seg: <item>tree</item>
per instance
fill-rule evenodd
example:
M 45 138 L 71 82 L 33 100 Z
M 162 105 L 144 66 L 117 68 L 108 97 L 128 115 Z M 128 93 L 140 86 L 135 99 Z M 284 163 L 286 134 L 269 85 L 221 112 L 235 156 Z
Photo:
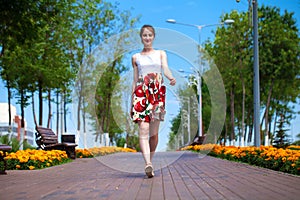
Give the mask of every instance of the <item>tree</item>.
M 25 2 L 16 0 L 17 1 L 4 1 L 3 8 L 3 10 L 8 10 L 1 17 L 1 31 L 3 35 L 1 42 L 2 50 L 1 56 L 2 64 L 2 78 L 6 81 L 9 95 L 9 103 L 10 101 L 10 89 L 14 88 L 19 91 L 21 86 L 22 92 L 19 92 L 21 105 L 28 105 L 27 101 L 30 94 L 33 100 L 34 93 L 38 90 L 39 96 L 39 122 L 37 122 L 35 115 L 35 109 L 33 113 L 36 125 L 43 125 L 43 93 L 47 91 L 49 102 L 51 99 L 51 90 L 59 88 L 65 88 L 66 84 L 72 77 L 72 73 L 70 69 L 70 61 L 67 50 L 71 42 L 66 34 L 70 32 L 70 21 L 65 21 L 61 19 L 69 19 L 70 7 L 72 0 L 63 2 L 54 0 L 50 1 L 39 1 L 33 0 Z M 48 126 L 50 121 L 51 109 L 49 106 L 49 113 Z M 17 66 L 19 66 L 20 70 L 15 70 Z
M 230 136 L 229 138 L 232 145 L 235 145 L 235 133 L 238 126 L 237 121 L 242 127 L 240 134 L 240 143 L 241 145 L 245 129 L 244 124 L 245 124 L 246 106 L 247 101 L 246 97 L 250 90 L 249 86 L 250 78 L 249 74 L 251 74 L 249 69 L 250 59 L 250 45 L 249 47 L 250 30 L 248 26 L 248 16 L 246 13 L 240 14 L 236 12 L 233 12 L 229 14 L 225 14 L 222 18 L 224 20 L 228 18 L 233 19 L 235 23 L 227 27 L 222 27 L 217 29 L 214 43 L 207 43 L 205 48 L 214 60 L 223 77 L 226 91 L 227 98 L 230 102 L 227 109 L 229 113 L 230 118 L 227 118 L 226 122 L 228 123 L 225 130 L 226 135 L 230 128 Z
M 103 115 L 98 116 L 98 121 L 93 123 L 96 128 L 96 141 L 99 135 L 112 129 L 109 115 L 111 111 L 110 104 L 112 94 L 111 92 L 101 93 L 101 89 L 103 90 L 112 89 L 115 85 L 109 81 L 113 79 L 117 81 L 119 75 L 122 71 L 122 67 L 118 68 L 122 58 L 122 54 L 115 53 L 115 59 L 108 62 L 112 63 L 107 63 L 99 64 L 96 68 L 92 69 L 88 67 L 84 67 L 84 65 L 93 65 L 98 58 L 94 58 L 91 50 L 97 48 L 113 35 L 124 31 L 133 27 L 137 19 L 132 17 L 128 11 L 122 11 L 118 10 L 117 4 L 108 3 L 100 0 L 94 1 L 85 0 L 76 3 L 76 12 L 78 16 L 75 26 L 78 36 L 77 45 L 78 43 L 78 48 L 73 52 L 76 59 L 76 64 L 78 67 L 77 81 L 75 87 L 78 99 L 77 102 L 77 132 L 79 133 L 81 129 L 81 123 L 83 126 L 83 132 L 86 133 L 86 118 L 90 117 L 91 121 L 95 120 L 94 114 L 95 108 L 89 105 L 89 94 L 91 91 L 91 86 L 97 79 L 93 70 L 98 70 L 102 74 L 104 73 L 103 66 L 109 65 L 108 69 L 106 72 L 108 82 L 102 83 L 95 83 L 98 85 L 97 92 L 95 99 L 98 105 L 104 106 L 100 111 Z
M 288 136 L 289 137 L 286 132 L 289 129 L 284 129 L 284 127 L 287 122 L 287 121 L 282 113 L 280 116 L 280 118 L 278 122 L 277 121 L 278 125 L 278 130 L 276 131 L 276 135 L 273 143 L 275 147 L 281 148 L 285 148 L 286 147 L 290 144 L 288 140 Z
M 12 98 L 13 90 L 20 97 L 21 109 L 23 112 L 25 106 L 29 105 L 29 100 L 31 96 L 32 104 L 35 105 L 34 98 L 35 93 L 38 92 L 39 102 L 39 120 L 36 119 L 34 105 L 33 108 L 33 113 L 36 125 L 43 125 L 43 102 L 47 98 L 49 111 L 48 115 L 47 126 L 50 125 L 52 114 L 52 103 L 55 102 L 58 110 L 61 101 L 64 105 L 64 113 L 66 113 L 66 105 L 70 100 L 70 94 L 74 81 L 75 76 L 83 63 L 94 48 L 110 36 L 133 26 L 137 19 L 131 17 L 128 11 L 119 11 L 116 5 L 99 0 L 95 1 L 88 0 L 80 1 L 71 0 L 61 1 L 56 0 L 44 1 L 37 0 L 21 1 L 11 1 L 3 0 L 1 4 L 1 10 L 3 10 L 0 15 L 1 51 L 0 57 L 1 69 L 1 77 L 5 81 L 8 92 L 8 102 Z M 86 99 L 82 99 L 83 93 L 79 99 L 79 110 L 84 111 L 84 117 L 87 111 Z M 80 72 L 78 77 L 82 76 L 83 82 L 92 77 L 90 72 Z M 79 87 L 81 92 L 89 86 L 83 86 L 84 83 Z M 56 101 L 52 97 L 53 91 L 56 95 Z M 80 131 L 80 120 L 77 127 Z M 58 131 L 58 122 L 59 118 L 57 118 L 57 133 Z
M 268 144 L 270 128 L 270 123 L 278 113 L 285 113 L 286 116 L 293 116 L 294 112 L 289 103 L 295 103 L 300 93 L 300 83 L 298 78 L 300 70 L 299 59 L 300 54 L 299 43 L 299 37 L 295 19 L 293 19 L 293 14 L 286 11 L 281 15 L 279 8 L 262 6 L 259 10 L 259 47 L 261 91 L 261 108 L 264 114 L 261 124 L 264 128 L 266 145 Z M 227 18 L 231 18 L 236 21 L 232 26 L 217 28 L 216 35 L 214 41 L 206 44 L 205 48 L 213 58 L 223 77 L 226 90 L 227 98 L 229 101 L 227 114 L 231 117 L 226 120 L 225 130 L 231 129 L 231 135 L 230 140 L 234 141 L 235 133 L 239 132 L 240 142 L 248 129 L 248 140 L 252 137 L 253 115 L 252 95 L 253 57 L 252 55 L 253 41 L 251 33 L 252 29 L 248 22 L 248 13 L 236 13 L 234 10 L 231 14 L 226 14 L 222 17 L 222 21 Z
M 300 134 L 299 132 L 296 136 L 297 139 L 294 143 L 293 141 L 293 145 L 299 145 L 300 147 Z
M 0 43 L 1 50 L 0 57 L 0 62 L 1 76 L 4 81 L 7 88 L 8 95 L 9 113 L 9 125 L 11 125 L 11 107 L 10 109 L 12 94 L 12 89 L 18 87 L 16 81 L 17 80 L 22 80 L 18 76 L 18 71 L 22 76 L 27 70 L 20 71 L 15 69 L 12 64 L 16 62 L 15 58 L 23 61 L 22 67 L 26 67 L 28 63 L 29 58 L 27 56 L 31 54 L 26 54 L 25 49 L 29 47 L 32 40 L 37 36 L 38 28 L 37 24 L 34 22 L 34 18 L 31 14 L 36 11 L 35 0 L 30 0 L 26 2 L 17 0 L 15 1 L 3 0 L 0 5 L 0 8 L 2 11 L 0 15 L 0 36 L 1 34 Z M 24 91 L 25 90 L 21 89 L 23 95 L 21 95 L 23 99 L 19 102 L 23 102 L 21 107 L 26 105 L 27 98 L 24 98 Z M 13 52 L 15 48 L 17 52 Z M 26 58 L 21 57 L 26 55 Z M 24 121 L 21 123 L 24 124 Z M 25 85 L 21 87 L 25 87 Z
M 269 132 L 268 125 L 271 117 L 278 108 L 279 104 L 277 102 L 284 104 L 287 102 L 295 102 L 300 93 L 299 90 L 299 82 L 297 79 L 300 70 L 299 63 L 299 57 L 300 53 L 299 46 L 300 39 L 299 37 L 295 19 L 293 19 L 293 13 L 288 13 L 286 10 L 281 16 L 279 8 L 262 6 L 259 10 L 260 14 L 259 21 L 260 26 L 259 30 L 260 66 L 261 84 L 261 88 L 263 88 L 261 97 L 265 110 L 264 114 L 265 124 L 265 144 L 268 145 Z

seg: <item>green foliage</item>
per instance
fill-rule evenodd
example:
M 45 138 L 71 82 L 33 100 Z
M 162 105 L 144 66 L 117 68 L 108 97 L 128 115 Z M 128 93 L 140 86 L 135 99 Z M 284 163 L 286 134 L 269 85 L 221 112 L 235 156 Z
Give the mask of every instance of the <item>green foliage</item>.
M 117 139 L 116 142 L 117 146 L 120 147 L 124 147 L 125 143 L 126 143 L 126 139 L 122 137 L 122 138 Z
M 223 146 L 215 145 L 208 155 L 220 158 L 238 162 L 243 162 L 251 165 L 258 166 L 278 171 L 286 172 L 291 174 L 300 175 L 299 165 L 300 167 L 300 161 L 297 155 L 299 154 L 299 148 L 289 147 L 289 149 L 285 149 L 272 147 L 237 147 L 229 146 L 227 147 Z M 195 151 L 199 153 L 206 153 L 205 149 L 204 151 L 196 145 L 196 146 L 186 148 L 189 150 Z
M 300 84 L 299 79 L 300 65 L 299 61 L 300 51 L 299 47 L 300 39 L 299 34 L 294 17 L 294 13 L 289 13 L 285 10 L 282 14 L 279 8 L 261 6 L 259 10 L 259 56 L 261 100 L 261 109 L 268 110 L 268 114 L 263 125 L 268 126 L 276 117 L 277 113 L 285 113 L 286 118 L 292 119 L 295 114 L 294 110 L 289 104 L 295 103 L 300 94 Z M 241 128 L 242 124 L 246 124 L 245 130 L 252 130 L 253 106 L 253 40 L 251 23 L 249 23 L 249 13 L 244 12 L 240 13 L 234 11 L 229 14 L 225 14 L 221 20 L 232 19 L 236 22 L 229 26 L 224 26 L 217 29 L 214 41 L 206 44 L 205 49 L 214 60 L 223 78 L 228 102 L 227 107 L 227 116 L 233 117 L 226 121 L 226 133 L 230 131 L 232 135 L 236 135 L 236 131 L 243 133 Z M 264 134 L 270 134 L 269 132 Z
M 288 141 L 288 136 L 286 132 L 289 130 L 285 129 L 284 130 L 285 123 L 286 125 L 286 120 L 282 114 L 280 118 L 280 120 L 276 123 L 278 123 L 277 128 L 279 129 L 277 129 L 275 138 L 274 143 L 273 141 L 275 147 L 281 148 L 285 148 L 289 146 L 291 144 Z
M 296 145 L 300 146 L 300 133 L 296 135 L 296 141 L 292 143 L 294 144 L 292 145 Z
M 112 52 L 116 49 L 107 49 L 107 52 L 113 53 L 115 57 L 108 61 L 104 60 L 108 63 L 102 63 L 101 57 L 93 58 L 92 51 L 95 47 L 99 49 L 99 45 L 113 35 L 120 33 L 133 27 L 138 18 L 132 18 L 130 12 L 126 11 L 120 11 L 118 8 L 118 4 L 114 4 L 99 0 L 95 1 L 77 1 L 76 4 L 75 11 L 77 20 L 74 25 L 77 36 L 77 43 L 75 61 L 76 64 L 79 68 L 75 88 L 80 106 L 81 107 L 77 110 L 79 116 L 81 111 L 84 119 L 87 116 L 91 116 L 90 119 L 96 130 L 96 139 L 102 132 L 108 132 L 113 140 L 116 133 L 121 133 L 126 128 L 117 126 L 124 123 L 119 123 L 118 125 L 113 117 L 113 108 L 118 111 L 117 117 L 119 121 L 126 122 L 125 113 L 122 112 L 120 98 L 118 93 L 115 98 L 113 91 L 121 93 L 122 89 L 115 88 L 120 78 L 120 74 L 126 69 L 121 65 L 122 55 L 117 52 Z M 89 93 L 92 91 L 95 96 L 95 105 L 91 105 L 89 102 L 90 98 Z M 83 62 L 90 66 L 95 66 L 95 68 L 89 67 L 83 67 Z M 79 117 L 77 123 L 78 125 L 77 129 L 80 130 L 80 119 Z M 97 60 L 101 62 L 96 64 L 95 64 Z M 95 108 L 96 112 L 97 117 L 95 117 Z
M 26 1 L 20 0 L 11 1 L 5 0 L 0 5 L 2 11 L 0 15 L 0 47 L 1 51 L 0 56 L 0 74 L 8 89 L 8 92 L 14 92 L 19 104 L 21 105 L 21 111 L 22 119 L 24 119 L 24 108 L 30 104 L 30 97 L 34 95 L 38 91 L 39 101 L 39 125 L 43 125 L 43 107 L 44 99 L 48 99 L 49 110 L 51 110 L 52 94 L 59 93 L 64 95 L 66 104 L 71 102 L 70 93 L 75 89 L 79 94 L 79 105 L 78 116 L 83 115 L 85 126 L 85 118 L 87 114 L 93 112 L 95 108 L 88 107 L 88 103 L 85 90 L 91 86 L 85 83 L 95 79 L 91 71 L 81 72 L 80 68 L 94 48 L 111 36 L 133 27 L 138 19 L 131 17 L 130 11 L 122 11 L 118 9 L 118 4 L 99 0 L 86 0 L 82 1 L 72 0 L 61 1 L 57 0 L 42 1 L 30 0 Z M 109 133 L 119 132 L 118 126 L 108 117 L 105 123 L 105 129 L 112 131 Z M 117 80 L 119 75 L 125 68 L 120 66 L 117 70 L 113 71 L 108 75 Z M 108 105 L 103 112 L 111 116 L 111 110 Z M 80 79 L 79 83 L 74 88 L 75 76 Z M 80 130 L 80 117 L 78 117 L 78 125 L 77 129 Z M 120 64 L 121 57 L 115 61 Z M 52 113 L 49 113 L 49 121 Z M 55 102 L 58 106 L 59 102 Z
M 6 144 L 12 146 L 12 148 L 11 152 L 17 152 L 20 148 L 20 143 L 18 139 L 12 136 L 10 138 L 9 135 L 3 135 L 1 136 L 0 137 L 0 143 L 2 144 Z M 25 139 L 23 143 L 23 147 L 24 151 L 26 149 L 35 149 L 35 147 L 31 146 Z

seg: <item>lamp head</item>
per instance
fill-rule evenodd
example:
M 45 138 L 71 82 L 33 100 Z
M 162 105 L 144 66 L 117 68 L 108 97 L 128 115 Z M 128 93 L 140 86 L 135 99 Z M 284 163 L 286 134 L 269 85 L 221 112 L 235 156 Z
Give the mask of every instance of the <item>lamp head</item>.
M 224 24 L 230 24 L 234 23 L 234 20 L 230 19 L 228 19 L 224 21 Z
M 166 22 L 170 23 L 174 23 L 172 24 L 176 23 L 176 20 L 174 19 L 167 19 Z

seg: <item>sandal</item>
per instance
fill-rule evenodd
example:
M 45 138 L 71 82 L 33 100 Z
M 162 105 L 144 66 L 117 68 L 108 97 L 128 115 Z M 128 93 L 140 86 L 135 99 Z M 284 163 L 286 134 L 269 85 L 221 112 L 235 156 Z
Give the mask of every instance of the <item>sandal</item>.
M 154 176 L 154 172 L 153 167 L 151 163 L 148 163 L 145 168 L 145 172 L 148 177 L 149 178 L 155 177 Z

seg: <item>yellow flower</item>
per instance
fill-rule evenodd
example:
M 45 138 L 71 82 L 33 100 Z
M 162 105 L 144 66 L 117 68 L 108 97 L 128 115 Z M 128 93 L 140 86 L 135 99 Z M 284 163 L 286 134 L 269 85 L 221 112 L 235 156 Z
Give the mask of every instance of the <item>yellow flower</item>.
M 34 170 L 36 168 L 33 166 L 29 166 L 30 171 L 31 170 Z
M 16 165 L 16 168 L 19 169 L 22 167 L 20 165 Z

